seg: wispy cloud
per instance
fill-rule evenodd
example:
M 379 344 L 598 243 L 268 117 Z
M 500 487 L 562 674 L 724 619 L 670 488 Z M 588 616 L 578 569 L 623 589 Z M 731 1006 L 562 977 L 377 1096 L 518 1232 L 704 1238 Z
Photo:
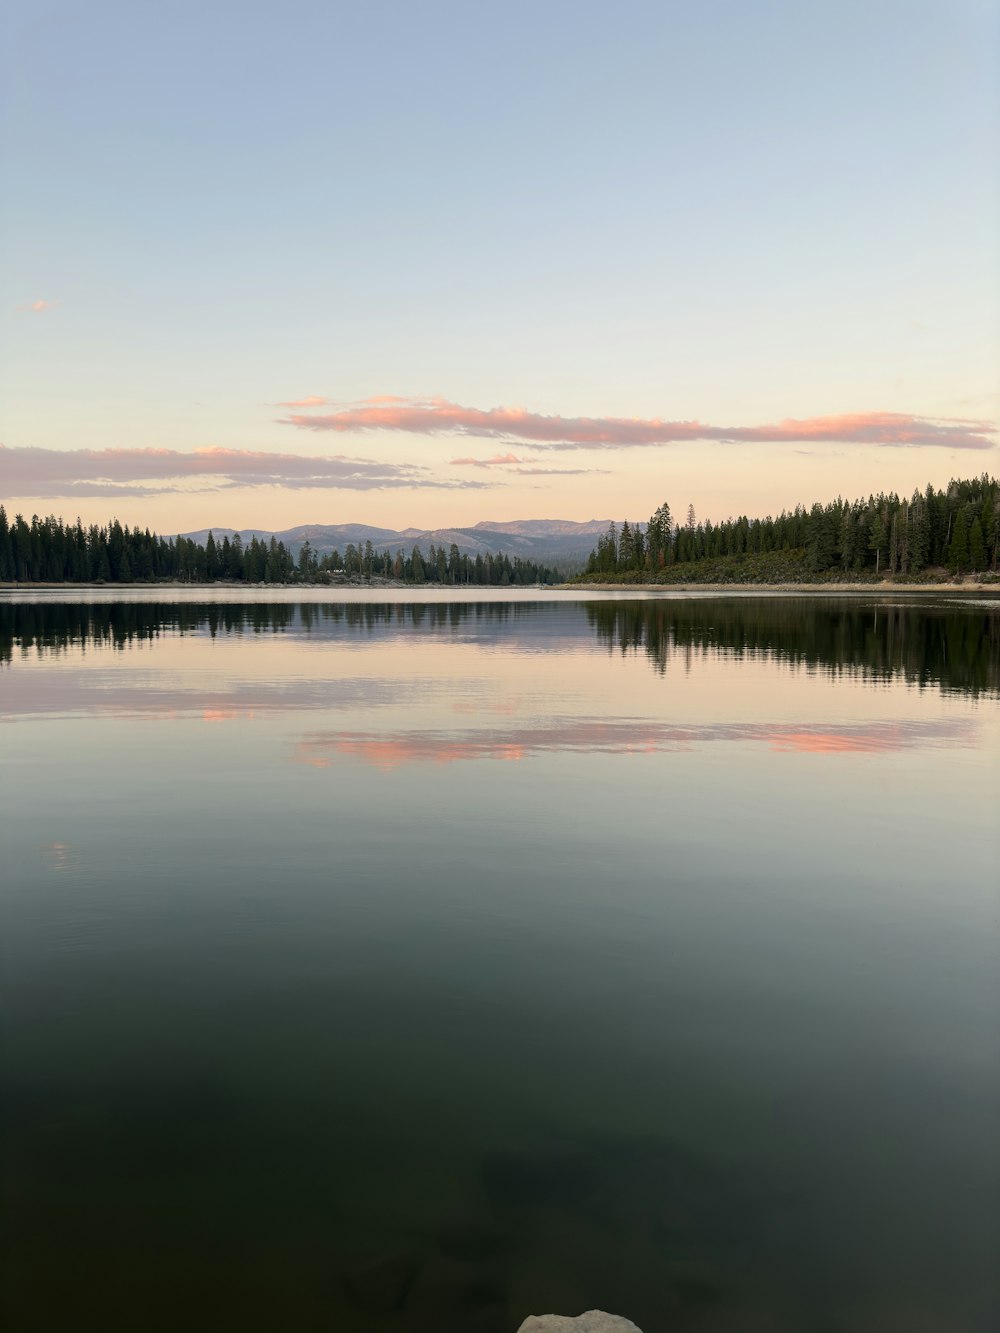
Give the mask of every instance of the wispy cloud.
M 57 300 L 38 299 L 31 302 L 26 303 L 18 307 L 19 312 L 36 314 L 48 312 L 57 307 L 61 303 Z
M 601 468 L 574 468 L 540 467 L 535 466 L 531 467 L 519 467 L 512 470 L 518 475 L 527 476 L 562 476 L 585 475 L 609 475 L 610 470 Z
M 529 463 L 536 460 L 520 458 L 513 453 L 509 452 L 505 454 L 496 454 L 489 458 L 462 457 L 450 460 L 452 466 L 492 467 L 497 466 L 501 467 Z
M 469 466 L 479 468 L 502 468 L 517 475 L 528 476 L 559 476 L 582 475 L 596 473 L 604 474 L 608 470 L 593 468 L 566 468 L 537 465 L 543 460 L 523 458 L 509 452 L 505 454 L 497 454 L 489 458 L 462 457 L 450 460 L 451 466 Z
M 529 444 L 538 449 L 606 449 L 659 446 L 692 441 L 713 441 L 731 443 L 858 444 L 886 447 L 938 447 L 967 450 L 985 450 L 995 447 L 996 423 L 990 420 L 958 418 L 928 418 L 899 413 L 873 412 L 785 420 L 762 425 L 718 425 L 696 421 L 674 421 L 657 418 L 567 417 L 535 413 L 519 407 L 471 408 L 441 398 L 411 399 L 380 397 L 353 403 L 309 402 L 313 406 L 333 406 L 333 411 L 308 414 L 296 412 L 280 421 L 303 430 L 336 432 L 389 431 L 429 435 L 454 434 Z
M 58 450 L 0 445 L 0 495 L 44 498 L 81 496 L 141 496 L 181 490 L 190 491 L 198 481 L 202 490 L 271 486 L 300 490 L 309 489 L 379 490 L 393 488 L 483 489 L 492 485 L 487 481 L 440 479 L 424 466 L 391 463 L 342 455 L 318 457 L 208 447 L 188 452 L 159 449 Z
M 515 453 L 495 453 L 491 459 L 451 459 L 452 468 L 503 468 L 519 477 L 577 477 L 586 476 L 590 473 L 607 473 L 608 468 L 558 468 L 538 467 L 545 460 L 537 459 L 519 459 Z

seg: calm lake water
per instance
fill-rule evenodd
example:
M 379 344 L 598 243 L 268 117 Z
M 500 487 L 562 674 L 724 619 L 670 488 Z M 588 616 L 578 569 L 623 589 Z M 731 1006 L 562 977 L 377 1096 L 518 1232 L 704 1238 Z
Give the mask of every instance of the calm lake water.
M 220 591 L 198 597 L 0 597 L 0 782 L 2 786 L 3 1308 L 6 1329 L 27 1330 L 340 1330 L 379 1333 L 511 1333 L 528 1312 L 602 1307 L 627 1314 L 644 1329 L 901 1333 L 998 1327 L 1000 1227 L 1000 610 L 997 603 L 895 598 L 525 596 L 520 600 L 336 600 Z

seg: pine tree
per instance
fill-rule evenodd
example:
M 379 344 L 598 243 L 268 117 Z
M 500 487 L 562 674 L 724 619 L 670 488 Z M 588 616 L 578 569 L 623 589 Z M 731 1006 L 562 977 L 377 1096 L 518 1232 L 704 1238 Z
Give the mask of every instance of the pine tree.
M 5 508 L 0 504 L 0 581 L 10 581 L 13 577 L 13 565 L 9 525 Z
M 916 490 L 910 505 L 913 518 L 910 551 L 910 568 L 912 573 L 919 573 L 925 566 L 929 560 L 931 535 L 929 510 L 925 499 Z
M 626 519 L 623 523 L 619 539 L 617 567 L 622 570 L 630 570 L 634 567 L 635 557 L 633 534 L 631 526 Z
M 984 536 L 980 519 L 976 516 L 969 531 L 969 561 L 972 572 L 981 571 L 987 566 Z
M 876 572 L 881 572 L 884 565 L 887 543 L 887 533 L 886 512 L 884 508 L 879 508 L 873 513 L 869 529 L 869 549 L 874 552 Z
M 656 569 L 667 562 L 671 544 L 672 530 L 672 520 L 670 507 L 667 502 L 663 502 L 651 516 L 647 526 L 647 544 L 650 567 Z
M 809 560 L 812 571 L 818 573 L 826 571 L 833 564 L 835 552 L 833 533 L 831 529 L 832 517 L 817 503 L 813 508 L 810 516 L 811 538 L 809 548 Z
M 205 567 L 208 580 L 213 581 L 219 577 L 219 559 L 216 545 L 212 531 L 209 531 L 205 548 Z
M 950 570 L 955 573 L 960 573 L 968 568 L 969 558 L 968 531 L 964 509 L 959 509 L 954 521 L 951 539 L 949 546 L 947 563 Z
M 982 514 L 982 525 L 986 550 L 986 557 L 988 565 L 995 570 L 1000 560 L 1000 508 L 997 504 L 996 497 L 996 483 L 992 483 L 993 491 L 987 495 L 983 503 Z

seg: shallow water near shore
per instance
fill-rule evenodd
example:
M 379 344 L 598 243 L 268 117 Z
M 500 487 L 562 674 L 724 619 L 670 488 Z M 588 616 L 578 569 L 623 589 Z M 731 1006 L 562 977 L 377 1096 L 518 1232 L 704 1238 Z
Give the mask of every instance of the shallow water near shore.
M 509 1333 L 532 1311 L 619 1310 L 646 1330 L 992 1330 L 1000 1300 L 995 1258 L 1000 1196 L 1000 896 L 1000 607 L 984 598 L 493 594 L 472 602 L 437 596 L 232 593 L 0 595 L 0 782 L 2 786 L 3 1318 L 15 1330 L 212 1328 Z

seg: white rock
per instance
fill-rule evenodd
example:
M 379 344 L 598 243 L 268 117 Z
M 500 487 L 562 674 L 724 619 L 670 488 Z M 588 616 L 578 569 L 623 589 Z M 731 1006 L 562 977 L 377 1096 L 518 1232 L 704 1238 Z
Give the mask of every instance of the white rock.
M 521 1325 L 517 1333 L 641 1333 L 637 1326 L 626 1318 L 597 1310 L 590 1310 L 577 1317 L 562 1316 L 551 1314 L 529 1316 Z

